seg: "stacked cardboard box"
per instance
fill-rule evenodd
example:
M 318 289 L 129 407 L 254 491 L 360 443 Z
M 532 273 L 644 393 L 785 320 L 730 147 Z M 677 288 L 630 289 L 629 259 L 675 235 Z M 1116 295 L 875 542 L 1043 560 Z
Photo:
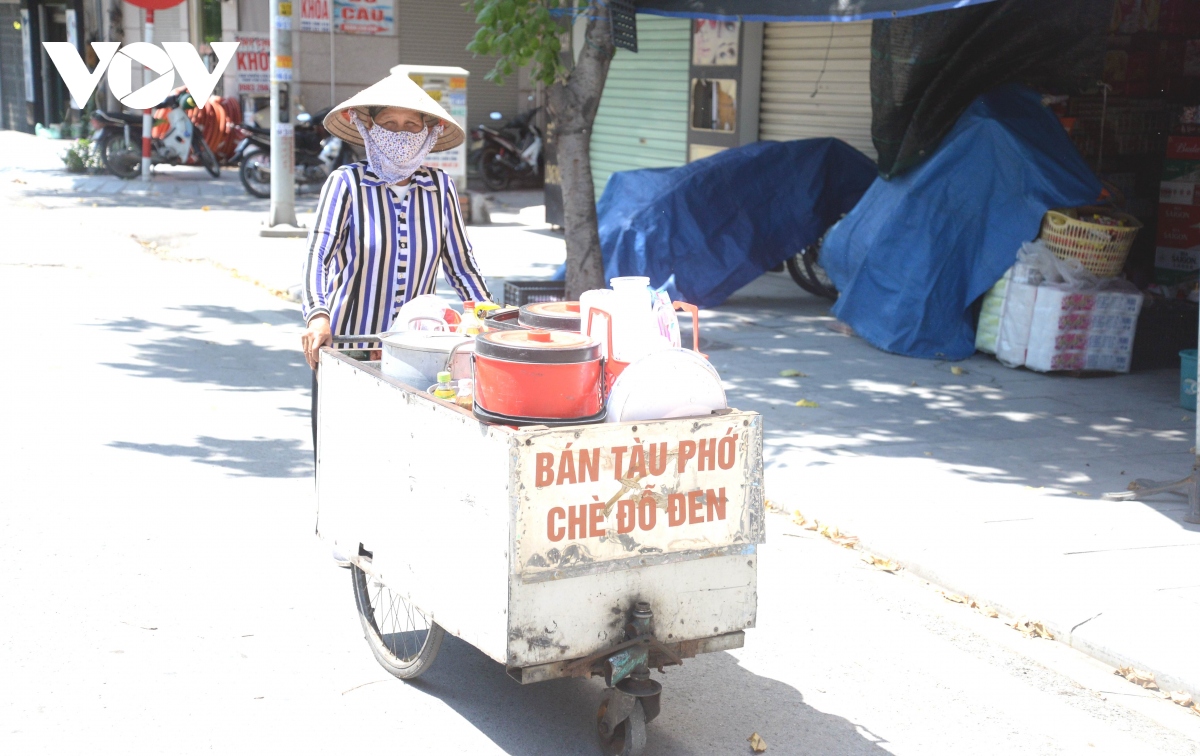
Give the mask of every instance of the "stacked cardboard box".
M 1200 271 L 1200 136 L 1173 136 L 1169 138 L 1160 187 L 1155 263 L 1156 282 L 1164 286 L 1175 286 L 1195 279 Z
M 1129 371 L 1137 319 L 1143 300 L 1142 293 L 1114 291 L 1071 291 L 1052 285 L 1038 286 L 1028 338 L 1025 366 L 1036 371 Z

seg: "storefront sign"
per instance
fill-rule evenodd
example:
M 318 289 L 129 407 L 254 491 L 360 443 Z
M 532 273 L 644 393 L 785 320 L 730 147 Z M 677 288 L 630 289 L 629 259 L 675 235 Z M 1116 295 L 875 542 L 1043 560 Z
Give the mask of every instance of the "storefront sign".
M 374 35 L 395 35 L 394 17 L 394 0 L 334 0 L 334 10 L 338 32 L 349 34 Z
M 264 33 L 238 32 L 235 38 L 239 44 L 237 56 L 237 94 L 261 95 L 270 93 L 270 45 L 268 35 Z
M 300 0 L 300 32 L 313 32 L 328 33 L 330 29 L 330 0 Z

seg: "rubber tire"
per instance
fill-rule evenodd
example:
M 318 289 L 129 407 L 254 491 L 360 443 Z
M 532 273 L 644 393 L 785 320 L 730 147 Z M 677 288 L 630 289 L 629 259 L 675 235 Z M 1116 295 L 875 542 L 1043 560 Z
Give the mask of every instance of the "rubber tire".
M 817 283 L 808 277 L 808 271 L 804 261 L 804 252 L 802 252 L 786 260 L 786 267 L 790 275 L 796 283 L 800 287 L 807 292 L 816 296 L 822 296 Z
M 198 129 L 195 133 L 200 135 L 195 138 L 195 147 L 198 154 L 199 161 L 207 171 L 214 178 L 218 178 L 220 173 L 220 165 L 215 155 L 205 141 Z
M 606 740 L 601 738 L 601 747 L 604 753 L 609 756 L 639 756 L 644 752 L 647 741 L 646 719 L 644 709 L 640 700 L 635 702 L 628 718 L 618 724 L 612 736 Z
M 814 245 L 803 252 L 802 257 L 808 279 L 812 282 L 817 290 L 816 294 L 832 301 L 836 301 L 840 294 L 818 262 L 819 246 Z
M 110 156 L 110 151 L 115 146 L 125 143 L 124 134 L 120 132 L 109 135 L 102 139 L 98 146 L 102 161 L 109 173 L 123 179 L 130 180 L 140 176 L 141 168 L 140 130 L 134 144 L 130 146 L 130 151 L 137 151 L 137 161 L 133 164 L 135 168 L 131 171 L 121 168 L 121 162 Z M 135 137 L 131 133 L 131 139 Z
M 801 252 L 786 261 L 787 270 L 795 282 L 803 289 L 813 295 L 831 300 L 836 301 L 839 294 L 817 262 L 819 251 L 819 243 L 806 248 Z
M 432 622 L 422 647 L 413 659 L 406 661 L 398 658 L 388 649 L 376 625 L 371 607 L 367 574 L 356 565 L 351 565 L 351 575 L 359 617 L 369 646 L 378 663 L 388 672 L 399 679 L 406 680 L 415 679 L 428 670 L 435 660 L 445 636 L 444 630 L 438 625 Z
M 241 159 L 239 167 L 239 173 L 241 182 L 248 193 L 257 198 L 270 199 L 270 186 L 268 181 L 265 192 L 253 185 L 248 177 L 250 161 L 251 157 L 258 155 L 265 157 L 269 164 L 269 153 L 256 149 L 244 153 Z
M 483 182 L 488 189 L 494 191 L 501 191 L 507 188 L 511 181 L 511 173 L 503 164 L 497 162 L 499 150 L 494 147 L 485 147 L 482 151 L 480 157 L 480 171 Z

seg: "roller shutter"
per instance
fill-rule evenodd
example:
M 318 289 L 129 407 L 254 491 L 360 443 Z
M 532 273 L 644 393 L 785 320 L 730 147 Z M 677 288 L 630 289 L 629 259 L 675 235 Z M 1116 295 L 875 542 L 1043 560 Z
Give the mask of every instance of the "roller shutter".
M 872 112 L 870 95 L 871 21 L 842 23 L 766 23 L 764 31 L 763 66 L 760 112 L 760 139 L 781 141 L 816 137 L 837 136 L 873 158 L 877 157 L 870 134 Z
M 590 145 L 591 163 L 597 199 L 601 195 L 610 175 L 617 171 L 651 167 L 673 167 L 687 163 L 687 128 L 688 82 L 691 20 L 638 14 L 637 19 L 638 53 L 618 49 L 612 61 L 594 125 Z
M 467 106 L 468 129 L 483 124 L 497 125 L 489 117 L 490 112 L 502 112 L 505 122 L 534 106 L 530 103 L 518 103 L 518 77 L 515 73 L 505 78 L 502 85 L 487 81 L 484 76 L 493 69 L 496 59 L 492 56 L 476 56 L 465 49 L 478 29 L 474 15 L 457 2 L 430 2 L 426 0 L 399 0 L 395 3 L 399 53 L 395 63 L 430 66 L 457 66 L 469 70 Z M 353 36 L 340 34 L 336 42 L 340 46 L 352 44 Z M 389 61 L 384 71 L 394 64 Z

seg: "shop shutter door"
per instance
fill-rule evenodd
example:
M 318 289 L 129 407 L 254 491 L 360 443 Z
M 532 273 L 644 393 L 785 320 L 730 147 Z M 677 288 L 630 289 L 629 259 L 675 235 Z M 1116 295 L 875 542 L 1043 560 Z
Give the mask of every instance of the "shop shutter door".
M 872 112 L 870 95 L 871 21 L 843 23 L 766 23 L 764 31 L 763 66 L 760 113 L 760 139 L 781 141 L 806 138 L 837 136 L 874 159 L 876 155 L 870 133 Z
M 482 124 L 499 125 L 489 119 L 490 112 L 501 112 L 505 123 L 534 105 L 531 103 L 518 103 L 518 77 L 516 73 L 505 78 L 501 85 L 485 80 L 485 75 L 492 70 L 497 58 L 490 56 L 477 56 L 465 50 L 478 29 L 474 15 L 457 3 L 430 2 L 426 0 L 398 0 L 395 5 L 399 55 L 396 63 L 415 65 L 456 66 L 469 70 L 467 105 L 468 130 Z M 339 35 L 337 41 L 338 46 L 352 44 L 353 36 Z
M 598 200 L 612 172 L 641 168 L 678 166 L 686 163 L 688 78 L 690 47 L 690 20 L 638 14 L 637 19 L 638 53 L 618 49 L 611 64 L 590 141 L 591 166 Z

